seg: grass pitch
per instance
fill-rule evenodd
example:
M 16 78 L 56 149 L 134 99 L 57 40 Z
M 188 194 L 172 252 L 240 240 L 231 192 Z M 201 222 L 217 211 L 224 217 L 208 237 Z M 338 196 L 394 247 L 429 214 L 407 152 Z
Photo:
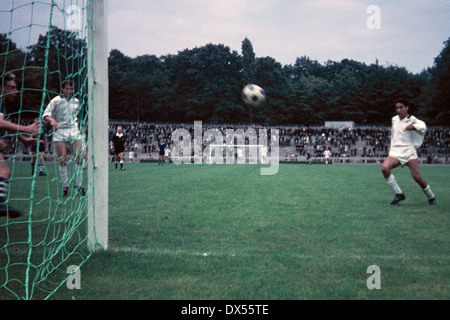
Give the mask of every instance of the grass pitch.
M 63 285 L 51 299 L 152 299 L 156 300 L 203 299 L 233 300 L 372 299 L 449 299 L 449 255 L 450 167 L 425 166 L 420 169 L 437 197 L 438 206 L 429 206 L 426 197 L 411 177 L 408 169 L 395 168 L 394 172 L 408 199 L 395 206 L 389 204 L 393 196 L 377 165 L 319 165 L 281 164 L 278 173 L 272 176 L 261 176 L 259 165 L 184 165 L 145 163 L 125 165 L 127 171 L 117 171 L 110 167 L 109 232 L 109 251 L 94 254 L 81 269 L 81 290 L 69 290 Z M 380 268 L 381 289 L 368 289 L 367 282 L 371 274 L 366 271 L 373 264 Z

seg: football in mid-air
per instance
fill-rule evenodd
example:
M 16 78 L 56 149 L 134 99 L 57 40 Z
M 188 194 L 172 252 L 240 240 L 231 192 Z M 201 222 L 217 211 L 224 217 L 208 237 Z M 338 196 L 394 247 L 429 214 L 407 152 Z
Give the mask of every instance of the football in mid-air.
M 247 84 L 243 89 L 241 94 L 242 98 L 246 104 L 251 105 L 249 106 L 258 107 L 265 103 L 266 98 L 266 95 L 264 91 L 260 86 L 253 84 Z

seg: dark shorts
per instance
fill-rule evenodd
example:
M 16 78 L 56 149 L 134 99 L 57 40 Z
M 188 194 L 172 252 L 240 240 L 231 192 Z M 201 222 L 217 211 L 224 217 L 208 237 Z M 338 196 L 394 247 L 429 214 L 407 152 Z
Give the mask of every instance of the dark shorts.
M 44 143 L 40 143 L 39 146 L 39 152 L 45 152 L 45 148 Z M 31 148 L 31 152 L 37 152 L 37 145 L 32 145 Z
M 117 155 L 124 152 L 124 148 L 115 148 L 114 151 L 116 155 Z

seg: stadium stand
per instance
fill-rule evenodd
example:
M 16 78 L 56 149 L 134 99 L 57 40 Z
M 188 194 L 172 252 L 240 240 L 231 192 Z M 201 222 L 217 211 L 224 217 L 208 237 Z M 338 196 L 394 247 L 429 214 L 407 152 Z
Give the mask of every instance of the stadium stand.
M 280 162 L 304 162 L 306 149 L 310 151 L 313 156 L 314 163 L 324 163 L 323 152 L 328 147 L 332 154 L 333 163 L 360 163 L 364 164 L 381 163 L 388 154 L 390 137 L 390 127 L 376 126 L 357 126 L 353 128 L 346 128 L 340 129 L 321 126 L 313 126 L 292 125 L 288 126 L 273 126 L 280 130 L 279 144 L 280 150 Z M 193 137 L 193 124 L 173 123 L 160 123 L 120 121 L 110 121 L 110 136 L 114 133 L 118 125 L 122 126 L 128 140 L 127 144 L 134 152 L 134 161 L 151 161 L 157 159 L 156 145 L 159 138 L 164 138 L 170 145 L 172 132 L 179 128 L 184 128 L 190 131 Z M 419 151 L 420 160 L 421 164 L 449 164 L 448 157 L 450 153 L 450 129 L 445 127 L 429 127 L 424 142 Z M 272 127 L 265 125 L 231 124 L 203 124 L 203 132 L 213 127 L 225 134 L 226 129 L 241 129 L 245 131 L 251 127 L 257 129 L 262 128 L 271 129 Z
M 364 164 L 374 164 L 381 163 L 388 154 L 390 137 L 390 127 L 376 126 L 357 126 L 353 128 L 344 128 L 340 129 L 321 126 L 305 126 L 299 125 L 277 126 L 238 124 L 209 124 L 203 123 L 203 132 L 211 128 L 215 128 L 225 134 L 226 129 L 241 129 L 245 131 L 250 127 L 256 130 L 263 128 L 269 129 L 276 128 L 280 130 L 279 144 L 280 152 L 279 156 L 280 162 L 305 162 L 305 150 L 309 150 L 313 158 L 313 163 L 324 163 L 323 153 L 328 146 L 330 150 L 333 163 Z M 109 137 L 113 135 L 119 125 L 123 126 L 123 131 L 127 137 L 127 151 L 134 151 L 134 162 L 156 161 L 158 157 L 156 147 L 158 139 L 162 137 L 170 144 L 172 132 L 179 128 L 184 128 L 190 131 L 193 137 L 194 123 L 163 123 L 110 120 L 109 125 Z M 429 127 L 422 146 L 418 151 L 420 164 L 449 164 L 450 148 L 450 128 L 444 127 Z M 15 161 L 30 161 L 29 152 L 25 146 L 19 143 L 20 152 L 15 157 Z M 49 153 L 45 155 L 46 161 L 54 160 L 52 144 L 50 141 Z M 11 143 L 9 148 L 5 153 L 6 157 L 16 153 L 10 148 L 15 145 Z M 127 153 L 124 158 L 128 160 Z M 22 124 L 27 124 L 26 119 Z

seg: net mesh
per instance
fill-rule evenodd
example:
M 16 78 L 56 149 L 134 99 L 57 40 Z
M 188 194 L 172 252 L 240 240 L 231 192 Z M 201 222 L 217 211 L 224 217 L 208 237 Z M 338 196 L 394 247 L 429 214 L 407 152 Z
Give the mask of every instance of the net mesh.
M 76 1 L 30 1 L 7 0 L 0 2 L 0 60 L 2 86 L 1 101 L 4 117 L 12 122 L 27 125 L 38 119 L 42 134 L 37 140 L 36 149 L 21 142 L 17 131 L 9 132 L 0 129 L 1 138 L 6 146 L 0 164 L 0 178 L 5 175 L 3 168 L 8 167 L 11 175 L 5 179 L 8 185 L 2 205 L 8 208 L 8 213 L 0 218 L 0 299 L 47 299 L 55 294 L 60 287 L 65 286 L 74 271 L 71 266 L 80 266 L 86 262 L 92 253 L 87 249 L 87 234 L 88 194 L 83 196 L 75 188 L 81 177 L 82 185 L 87 189 L 85 162 L 75 164 L 76 154 L 70 150 L 67 164 L 69 191 L 66 197 L 63 193 L 63 185 L 59 170 L 59 162 L 55 154 L 54 133 L 43 118 L 43 113 L 51 99 L 61 94 L 61 82 L 69 78 L 74 81 L 74 96 L 79 100 L 80 110 L 77 116 L 82 139 L 81 158 L 86 156 L 86 139 L 88 90 L 87 85 L 87 17 L 90 0 Z M 14 74 L 18 92 L 12 95 L 6 91 L 9 74 Z M 10 208 L 15 208 L 23 212 L 22 216 L 13 219 Z

